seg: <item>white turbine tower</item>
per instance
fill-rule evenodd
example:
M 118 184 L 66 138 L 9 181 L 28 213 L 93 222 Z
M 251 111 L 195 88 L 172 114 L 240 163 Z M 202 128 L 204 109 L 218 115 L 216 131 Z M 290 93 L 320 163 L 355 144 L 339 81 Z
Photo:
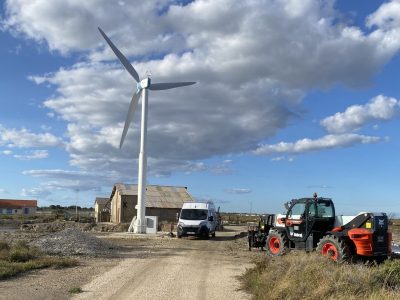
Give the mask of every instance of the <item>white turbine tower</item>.
M 138 73 L 122 53 L 116 47 L 102 30 L 101 28 L 98 28 L 101 34 L 109 45 L 122 64 L 125 68 L 135 80 L 137 83 L 137 91 L 133 96 L 129 107 L 127 116 L 120 143 L 120 149 L 122 146 L 126 135 L 140 97 L 142 95 L 141 129 L 141 133 L 139 159 L 138 180 L 138 194 L 137 217 L 134 226 L 134 233 L 146 233 L 145 207 L 146 183 L 147 156 L 146 149 L 147 123 L 148 90 L 165 90 L 195 84 L 195 82 L 184 82 L 162 83 L 152 83 L 149 77 L 146 78 L 140 81 Z

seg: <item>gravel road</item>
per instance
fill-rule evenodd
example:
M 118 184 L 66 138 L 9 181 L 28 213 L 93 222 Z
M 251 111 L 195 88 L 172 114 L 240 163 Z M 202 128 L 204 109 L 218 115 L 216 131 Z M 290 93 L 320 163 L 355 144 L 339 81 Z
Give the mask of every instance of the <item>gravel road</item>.
M 89 283 L 82 287 L 83 293 L 76 295 L 73 299 L 227 299 L 250 299 L 249 295 L 240 290 L 240 284 L 237 277 L 244 273 L 246 267 L 251 267 L 251 260 L 243 239 L 232 239 L 239 232 L 233 231 L 217 233 L 217 238 L 210 240 L 184 239 L 175 239 L 153 240 L 154 248 L 145 250 L 148 241 L 143 241 L 144 256 L 139 256 L 131 251 L 126 251 L 126 257 L 118 263 L 115 267 L 95 278 Z M 125 240 L 120 237 L 119 243 L 129 249 L 129 236 Z
M 10 279 L 0 280 L 0 300 L 79 299 L 228 299 L 250 299 L 249 295 L 240 290 L 241 286 L 238 277 L 248 268 L 252 266 L 253 258 L 264 256 L 265 252 L 255 251 L 249 252 L 247 248 L 247 237 L 238 238 L 237 235 L 246 228 L 233 226 L 222 232 L 217 232 L 216 239 L 204 240 L 192 238 L 178 239 L 160 235 L 149 235 L 141 236 L 124 233 L 84 233 L 74 230 L 67 230 L 57 233 L 43 234 L 20 232 L 0 234 L 0 240 L 13 241 L 20 239 L 27 240 L 33 245 L 39 246 L 50 253 L 59 253 L 63 255 L 72 255 L 81 263 L 76 267 L 61 269 L 45 269 L 32 271 Z M 76 295 L 70 294 L 69 289 L 79 287 L 84 291 Z

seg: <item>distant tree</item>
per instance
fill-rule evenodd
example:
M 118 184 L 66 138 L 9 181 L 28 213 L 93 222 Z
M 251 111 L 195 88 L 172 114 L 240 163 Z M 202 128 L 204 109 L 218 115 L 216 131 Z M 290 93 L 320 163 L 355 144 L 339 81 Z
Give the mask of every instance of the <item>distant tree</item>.
M 388 213 L 388 215 L 389 225 L 393 225 L 393 221 L 397 219 L 397 218 L 396 214 L 392 212 L 393 213 Z

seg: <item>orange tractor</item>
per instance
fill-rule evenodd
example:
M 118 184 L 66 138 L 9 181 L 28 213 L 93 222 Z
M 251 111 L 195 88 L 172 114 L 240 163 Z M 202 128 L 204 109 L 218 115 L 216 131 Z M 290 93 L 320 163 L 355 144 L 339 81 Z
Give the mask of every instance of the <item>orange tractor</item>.
M 277 256 L 282 255 L 291 249 L 302 249 L 308 251 L 314 250 L 338 262 L 349 260 L 356 256 L 373 259 L 380 261 L 388 258 L 391 254 L 391 246 L 392 236 L 388 229 L 388 216 L 384 213 L 361 213 L 353 217 L 335 216 L 335 210 L 333 201 L 329 198 L 320 198 L 315 193 L 313 198 L 307 198 L 295 199 L 284 205 L 287 209 L 286 215 L 276 215 L 274 224 L 269 224 L 271 225 L 266 242 L 266 248 L 268 253 L 273 256 Z

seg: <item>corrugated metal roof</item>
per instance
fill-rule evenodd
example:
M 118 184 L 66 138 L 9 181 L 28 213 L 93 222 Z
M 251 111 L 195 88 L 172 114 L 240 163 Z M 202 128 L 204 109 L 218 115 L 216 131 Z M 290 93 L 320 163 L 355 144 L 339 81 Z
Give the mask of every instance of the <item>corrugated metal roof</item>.
M 26 207 L 37 207 L 37 200 L 20 200 L 4 199 L 0 199 L 0 208 L 11 208 L 18 209 Z
M 146 207 L 163 208 L 181 208 L 184 202 L 194 202 L 194 200 L 188 192 L 186 187 L 169 186 L 147 185 L 146 188 Z M 138 195 L 138 186 L 135 184 L 123 184 L 119 183 L 114 185 L 114 188 L 111 197 L 112 198 L 115 192 L 118 192 L 119 194 L 124 196 L 129 195 Z

